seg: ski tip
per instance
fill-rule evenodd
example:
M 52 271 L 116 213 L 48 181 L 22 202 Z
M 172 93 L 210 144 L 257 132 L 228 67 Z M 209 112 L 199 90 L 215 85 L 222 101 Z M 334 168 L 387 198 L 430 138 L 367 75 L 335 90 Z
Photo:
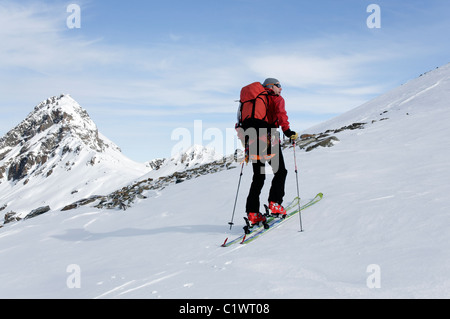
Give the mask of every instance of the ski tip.
M 221 246 L 222 247 L 226 247 L 226 244 L 228 240 L 228 238 L 226 238 L 224 242 Z
M 243 244 L 245 242 L 247 235 L 245 235 L 242 240 L 240 244 Z

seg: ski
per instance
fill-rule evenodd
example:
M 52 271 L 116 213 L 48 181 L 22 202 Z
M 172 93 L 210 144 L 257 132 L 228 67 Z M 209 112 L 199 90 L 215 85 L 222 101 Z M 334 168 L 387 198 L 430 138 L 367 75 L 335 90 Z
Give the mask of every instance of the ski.
M 244 234 L 230 241 L 229 242 L 227 237 L 221 247 L 228 247 L 236 243 L 245 244 L 249 243 L 254 240 L 258 237 L 274 228 L 278 227 L 278 225 L 294 216 L 299 212 L 298 207 L 298 201 L 300 200 L 297 196 L 290 204 L 285 207 L 287 213 L 286 217 L 281 219 L 272 216 L 268 216 L 266 224 L 270 227 L 266 229 L 263 225 L 259 226 L 255 226 L 249 234 Z M 301 211 L 313 205 L 322 200 L 323 194 L 319 192 L 312 200 L 305 204 L 301 206 Z
M 276 219 L 269 223 L 270 228 L 266 229 L 261 229 L 256 232 L 252 233 L 251 236 L 247 236 L 241 243 L 242 244 L 247 244 L 253 241 L 269 231 L 278 227 L 280 224 L 296 215 L 299 211 L 298 208 L 294 210 L 287 214 L 286 218 L 282 219 Z M 300 210 L 302 211 L 307 208 L 317 203 L 323 199 L 323 193 L 318 193 L 315 198 L 306 204 L 302 206 Z
M 262 229 L 264 229 L 264 225 L 259 225 L 261 226 L 254 226 L 251 230 L 250 234 L 248 234 L 244 233 L 244 234 L 230 241 L 227 240 L 230 238 L 226 238 L 224 244 L 223 242 L 222 247 L 228 247 L 234 244 L 239 242 L 242 244 L 246 239 L 249 236 L 253 233 Z M 289 214 L 289 211 L 295 209 L 298 205 L 299 198 L 297 196 L 294 200 L 285 207 L 286 210 Z M 274 216 L 266 216 L 267 219 L 266 224 L 269 224 L 276 219 Z

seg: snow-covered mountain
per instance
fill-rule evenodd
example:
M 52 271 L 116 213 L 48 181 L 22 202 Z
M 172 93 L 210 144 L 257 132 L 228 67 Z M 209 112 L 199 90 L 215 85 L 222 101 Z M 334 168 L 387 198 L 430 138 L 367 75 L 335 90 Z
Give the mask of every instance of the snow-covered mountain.
M 154 171 L 159 171 L 158 175 L 168 175 L 176 171 L 181 171 L 205 164 L 220 160 L 223 158 L 223 155 L 216 153 L 215 149 L 199 145 L 193 145 L 185 150 L 180 152 L 169 159 L 155 159 L 146 163 L 146 165 Z
M 296 154 L 299 171 L 299 186 L 303 200 L 312 199 L 319 191 L 325 194 L 323 201 L 302 213 L 304 232 L 300 233 L 298 219 L 288 220 L 280 227 L 248 245 L 238 245 L 227 248 L 219 247 L 226 237 L 238 236 L 242 231 L 245 201 L 252 177 L 251 166 L 245 167 L 238 199 L 234 227 L 230 232 L 229 227 L 240 171 L 237 163 L 218 163 L 213 165 L 225 168 L 212 174 L 195 174 L 195 178 L 182 178 L 181 184 L 173 181 L 193 168 L 173 172 L 169 181 L 161 187 L 144 187 L 126 211 L 96 208 L 94 202 L 64 212 L 54 209 L 39 217 L 5 225 L 0 231 L 0 298 L 245 298 L 253 299 L 292 298 L 448 298 L 450 289 L 450 213 L 450 164 L 450 127 L 447 122 L 450 117 L 450 65 L 445 65 L 377 98 L 354 110 L 304 132 L 313 134 L 304 139 Z M 293 148 L 286 147 L 284 155 L 289 172 L 286 184 L 286 200 L 296 197 Z M 152 178 L 148 174 L 157 174 L 159 170 L 152 170 L 125 189 L 117 183 L 114 194 L 120 197 L 130 188 L 137 189 L 142 185 L 159 181 L 163 176 Z M 263 201 L 267 198 L 270 181 L 269 175 L 262 196 Z
M 88 203 L 104 203 L 106 198 L 122 187 L 130 187 L 137 178 L 141 182 L 156 179 L 160 182 L 151 183 L 146 188 L 162 188 L 173 179 L 177 182 L 185 178 L 183 172 L 174 177 L 175 172 L 181 172 L 210 163 L 223 160 L 222 156 L 216 154 L 214 149 L 195 145 L 169 159 L 157 159 L 143 164 L 134 162 L 122 154 L 119 147 L 102 135 L 88 114 L 70 95 L 64 94 L 44 100 L 18 125 L 0 139 L 0 212 L 4 217 L 1 224 L 37 216 L 52 210 L 64 210 Z M 122 201 L 106 201 L 106 207 L 129 207 Z
M 47 206 L 55 210 L 67 204 L 69 198 L 75 199 L 114 189 L 117 181 L 124 183 L 149 171 L 144 164 L 133 162 L 122 154 L 119 148 L 100 133 L 86 111 L 70 95 L 61 95 L 47 99 L 36 106 L 32 112 L 18 125 L 7 133 L 0 141 L 0 207 L 3 212 L 9 212 L 11 217 L 23 218 L 34 209 Z

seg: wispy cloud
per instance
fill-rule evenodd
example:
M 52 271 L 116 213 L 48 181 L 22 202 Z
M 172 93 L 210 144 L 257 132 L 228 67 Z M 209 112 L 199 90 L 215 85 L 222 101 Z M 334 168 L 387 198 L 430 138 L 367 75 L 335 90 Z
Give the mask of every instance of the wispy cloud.
M 271 51 L 270 46 L 248 47 L 218 42 L 214 43 L 186 42 L 179 36 L 170 36 L 169 42 L 156 44 L 152 47 L 142 47 L 137 43 L 131 47 L 73 35 L 62 22 L 61 7 L 56 8 L 38 3 L 26 7 L 8 2 L 0 8 L 0 41 L 2 45 L 0 52 L 0 68 L 7 71 L 3 72 L 2 79 L 12 89 L 4 92 L 13 92 L 18 83 L 5 80 L 14 78 L 15 72 L 26 70 L 36 76 L 25 79 L 15 79 L 24 82 L 35 91 L 47 92 L 51 89 L 58 90 L 78 96 L 91 97 L 93 101 L 112 101 L 130 105 L 143 104 L 152 107 L 169 106 L 178 107 L 180 112 L 193 112 L 204 113 L 212 109 L 225 111 L 228 104 L 238 97 L 240 87 L 248 81 L 261 80 L 268 76 L 279 76 L 285 85 L 295 88 L 310 88 L 317 85 L 344 88 L 353 85 L 361 66 L 374 58 L 358 53 L 347 55 L 336 55 L 312 53 L 314 45 L 299 43 L 297 47 L 280 45 L 276 53 L 262 54 Z
M 94 115 L 107 136 L 115 141 L 122 136 L 117 128 L 118 122 L 128 131 L 125 135 L 140 136 L 145 122 L 152 123 L 149 127 L 164 128 L 164 136 L 170 136 L 170 131 L 175 127 L 192 125 L 193 119 L 206 119 L 222 128 L 232 126 L 241 87 L 253 81 L 262 81 L 267 77 L 279 77 L 284 87 L 283 92 L 292 121 L 302 128 L 312 120 L 345 112 L 399 84 L 393 63 L 403 63 L 407 68 L 425 59 L 430 52 L 443 50 L 432 45 L 424 46 L 416 37 L 426 38 L 431 33 L 434 44 L 443 22 L 429 28 L 425 26 L 395 30 L 385 27 L 377 33 L 365 32 L 326 34 L 312 38 L 291 37 L 290 41 L 267 37 L 267 41 L 247 43 L 231 36 L 225 39 L 209 34 L 207 29 L 204 37 L 180 32 L 185 29 L 175 28 L 165 30 L 165 36 L 155 37 L 150 41 L 115 41 L 114 34 L 104 38 L 92 34 L 83 22 L 81 30 L 69 30 L 66 25 L 67 12 L 62 1 L 45 2 L 37 0 L 23 2 L 4 0 L 0 3 L 0 108 L 7 118 L 22 120 L 34 104 L 52 95 L 69 93 Z M 405 58 L 415 61 L 408 65 Z M 157 134 L 149 131 L 147 135 Z
M 228 61 L 224 61 L 222 54 L 226 51 L 221 48 L 206 48 L 190 44 L 177 43 L 180 38 L 176 37 L 175 41 L 160 44 L 153 47 L 142 47 L 138 44 L 131 46 L 107 43 L 99 39 L 87 39 L 81 36 L 74 36 L 61 24 L 61 14 L 55 19 L 55 9 L 44 5 L 23 6 L 7 2 L 0 5 L 0 66 L 4 95 L 15 92 L 19 86 L 22 91 L 28 87 L 35 91 L 47 92 L 49 87 L 53 89 L 84 96 L 90 95 L 96 100 L 101 99 L 119 101 L 131 104 L 135 103 L 156 106 L 166 105 L 183 107 L 195 105 L 211 107 L 220 103 L 215 95 L 228 94 L 242 72 Z
M 38 73 L 49 74 L 68 72 L 72 70 L 84 69 L 89 66 L 110 64 L 119 60 L 121 56 L 114 51 L 101 46 L 98 39 L 84 39 L 70 36 L 65 25 L 65 19 L 62 13 L 61 7 L 56 8 L 39 2 L 32 2 L 26 6 L 6 1 L 0 5 L 0 40 L 2 44 L 0 51 L 0 68 L 25 68 Z

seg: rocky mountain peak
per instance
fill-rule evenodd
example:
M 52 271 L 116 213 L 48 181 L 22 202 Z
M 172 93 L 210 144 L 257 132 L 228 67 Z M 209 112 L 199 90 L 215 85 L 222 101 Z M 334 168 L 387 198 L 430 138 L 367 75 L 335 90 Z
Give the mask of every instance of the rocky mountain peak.
M 35 137 L 43 133 L 47 135 L 56 135 L 60 137 L 68 132 L 72 133 L 77 136 L 88 146 L 95 150 L 100 151 L 105 147 L 102 142 L 98 137 L 98 131 L 96 126 L 87 113 L 71 96 L 62 94 L 58 97 L 54 96 L 43 101 L 35 107 L 33 111 L 17 126 L 0 139 L 0 148 L 9 147 L 14 147 L 28 143 Z
M 85 110 L 69 95 L 62 94 L 58 96 L 53 96 L 39 103 L 29 115 L 18 125 L 0 139 L 0 181 L 6 177 L 10 181 L 20 180 L 27 176 L 32 168 L 39 168 L 51 158 L 64 155 L 68 153 L 79 153 L 85 148 L 98 152 L 103 152 L 107 147 L 119 148 L 113 144 L 105 141 L 99 136 L 98 129 Z

